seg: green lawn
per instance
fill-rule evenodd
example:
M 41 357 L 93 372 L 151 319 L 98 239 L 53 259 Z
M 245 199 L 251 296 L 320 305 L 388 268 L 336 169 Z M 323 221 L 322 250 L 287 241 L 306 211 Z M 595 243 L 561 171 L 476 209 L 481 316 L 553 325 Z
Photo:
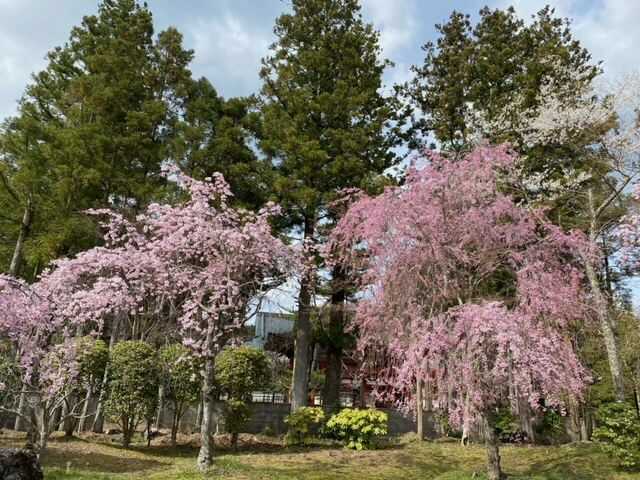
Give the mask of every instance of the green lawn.
M 225 448 L 220 448 L 216 467 L 204 477 L 234 480 L 256 479 L 273 480 L 321 480 L 330 479 L 353 480 L 357 479 L 444 480 L 483 479 L 484 451 L 481 446 L 462 447 L 452 441 L 427 442 L 421 443 L 400 441 L 381 450 L 362 452 L 354 452 L 327 445 L 311 448 L 285 449 L 274 439 L 246 436 L 244 444 L 237 453 Z M 203 479 L 194 467 L 197 448 L 190 445 L 174 448 L 162 445 L 136 446 L 130 450 L 124 450 L 107 436 L 94 436 L 66 441 L 58 437 L 52 440 L 44 462 L 46 479 L 118 480 L 123 479 L 172 480 Z M 591 444 L 574 444 L 557 447 L 524 447 L 506 446 L 502 448 L 503 467 L 509 478 L 544 480 L 640 480 L 640 473 L 626 473 L 616 468 L 614 462 L 596 446 Z M 0 436 L 0 445 L 12 445 L 19 441 L 8 432 Z

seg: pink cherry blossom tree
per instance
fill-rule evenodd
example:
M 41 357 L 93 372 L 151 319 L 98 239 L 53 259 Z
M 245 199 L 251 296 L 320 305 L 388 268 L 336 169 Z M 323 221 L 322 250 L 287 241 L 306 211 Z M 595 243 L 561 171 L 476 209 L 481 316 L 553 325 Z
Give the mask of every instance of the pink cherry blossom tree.
M 271 285 L 279 284 L 291 273 L 297 264 L 291 250 L 279 239 L 273 236 L 269 220 L 279 210 L 270 204 L 256 214 L 233 208 L 229 202 L 231 193 L 222 176 L 215 176 L 211 181 L 199 182 L 174 171 L 178 182 L 190 192 L 190 200 L 179 207 L 152 205 L 145 214 L 139 218 L 148 241 L 146 248 L 168 268 L 166 274 L 156 278 L 156 295 L 160 290 L 175 299 L 174 305 L 178 313 L 178 320 L 185 344 L 204 359 L 203 386 L 203 419 L 201 427 L 202 444 L 198 458 L 198 466 L 204 470 L 212 464 L 213 456 L 214 361 L 216 356 L 241 328 L 250 316 L 250 305 Z
M 609 265 L 615 264 L 615 231 L 624 208 L 624 197 L 640 176 L 640 73 L 634 72 L 611 80 L 587 81 L 584 72 L 568 69 L 562 75 L 573 80 L 560 86 L 550 78 L 543 79 L 539 96 L 533 108 L 529 99 L 516 94 L 490 122 L 476 114 L 470 120 L 480 142 L 486 137 L 501 138 L 507 132 L 517 132 L 520 142 L 519 148 L 534 152 L 544 145 L 569 147 L 578 161 L 573 161 L 570 155 L 558 162 L 548 163 L 550 169 L 527 175 L 525 189 L 536 196 L 544 192 L 546 200 L 561 200 L 564 205 L 570 198 L 581 207 L 573 216 L 582 222 L 591 242 L 602 246 L 602 255 L 586 257 L 583 261 L 594 300 L 600 332 L 606 352 L 617 400 L 623 402 L 626 396 L 623 368 L 616 325 L 614 291 L 601 280 L 609 276 Z M 555 73 L 564 68 L 555 56 L 550 56 L 547 60 Z M 583 85 L 580 91 L 566 91 L 566 85 Z
M 185 345 L 203 358 L 203 418 L 201 428 L 202 444 L 198 459 L 199 468 L 206 469 L 213 463 L 214 361 L 216 356 L 243 326 L 250 316 L 249 305 L 272 284 L 278 284 L 293 271 L 297 261 L 291 250 L 280 240 L 272 235 L 269 219 L 279 211 L 275 206 L 269 205 L 256 214 L 232 207 L 229 201 L 232 193 L 221 175 L 199 182 L 172 169 L 168 174 L 188 192 L 190 197 L 186 202 L 176 206 L 153 204 L 132 223 L 109 211 L 92 212 L 108 216 L 105 223 L 107 244 L 105 251 L 114 254 L 125 267 L 117 271 L 125 275 L 108 278 L 113 288 L 119 291 L 119 303 L 111 308 L 127 311 L 129 316 L 148 316 L 152 313 L 175 317 Z
M 13 409 L 6 405 L 0 405 L 0 410 L 14 414 L 19 417 L 33 435 L 31 439 L 40 450 L 46 448 L 48 438 L 54 426 L 52 421 L 55 412 L 59 410 L 70 394 L 70 387 L 78 378 L 77 346 L 68 334 L 68 325 L 56 315 L 53 306 L 37 286 L 30 286 L 21 281 L 5 276 L 0 276 L 0 309 L 3 313 L 0 323 L 0 334 L 10 341 L 17 353 L 17 365 L 20 371 L 21 382 L 12 386 L 0 385 L 2 389 L 12 388 L 16 391 L 4 392 L 20 399 L 19 408 Z M 69 411 L 68 415 L 78 414 Z
M 387 382 L 405 398 L 411 398 L 417 377 L 431 388 L 437 407 L 446 412 L 453 424 L 463 428 L 471 423 L 483 428 L 488 451 L 489 479 L 501 478 L 498 446 L 493 426 L 496 409 L 526 399 L 533 408 L 560 407 L 568 400 L 580 398 L 588 375 L 574 352 L 568 330 L 588 314 L 578 253 L 590 254 L 591 246 L 581 233 L 565 233 L 545 220 L 543 212 L 523 209 L 507 194 L 517 159 L 505 147 L 493 148 L 483 147 L 456 161 L 430 153 L 425 169 L 411 169 L 403 186 L 388 188 L 379 197 L 363 197 L 354 202 L 333 233 L 332 246 L 342 254 L 340 259 L 360 274 L 363 297 L 357 308 L 356 320 L 362 350 L 378 348 L 387 351 L 393 368 L 388 369 Z
M 235 208 L 229 202 L 232 193 L 220 174 L 205 181 L 197 181 L 174 170 L 167 173 L 189 194 L 188 200 L 176 206 L 153 204 L 132 222 L 109 210 L 90 212 L 105 218 L 105 246 L 92 249 L 73 258 L 58 261 L 31 287 L 10 278 L 3 278 L 0 304 L 10 313 L 0 325 L 0 332 L 8 332 L 22 353 L 23 365 L 40 364 L 58 342 L 53 342 L 51 332 L 58 338 L 67 339 L 75 335 L 100 332 L 106 322 L 121 319 L 148 325 L 164 321 L 166 326 L 176 323 L 185 344 L 204 359 L 203 384 L 204 411 L 201 429 L 202 445 L 197 464 L 203 469 L 209 467 L 213 460 L 212 424 L 215 357 L 243 326 L 250 315 L 249 306 L 272 284 L 279 284 L 297 267 L 297 256 L 279 239 L 272 235 L 269 219 L 279 211 L 275 206 L 269 205 L 256 214 Z

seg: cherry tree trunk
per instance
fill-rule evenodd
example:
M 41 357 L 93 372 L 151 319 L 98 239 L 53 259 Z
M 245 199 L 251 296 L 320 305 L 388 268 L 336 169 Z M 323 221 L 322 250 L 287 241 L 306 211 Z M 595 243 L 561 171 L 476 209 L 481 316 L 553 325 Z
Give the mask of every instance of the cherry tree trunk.
M 499 446 L 499 442 L 492 420 L 492 414 L 485 414 L 482 421 L 484 431 L 485 443 L 487 455 L 487 475 L 489 480 L 500 480 L 505 478 L 502 474 L 500 461 Z
M 74 409 L 76 405 L 76 398 L 74 394 L 71 394 L 65 402 L 63 410 L 63 429 L 66 437 L 72 437 L 77 423 L 74 417 Z
M 424 429 L 423 410 L 423 381 L 421 376 L 419 375 L 416 382 L 416 410 L 417 436 L 419 441 L 424 440 L 424 434 L 423 427 Z
M 89 386 L 85 395 L 84 403 L 82 409 L 81 415 L 78 421 L 77 432 L 81 433 L 85 431 L 86 420 L 88 416 L 90 404 L 91 404 L 91 400 L 93 396 L 93 390 L 92 386 L 93 382 L 93 378 L 91 378 Z
M 20 393 L 18 403 L 17 414 L 15 419 L 14 428 L 15 431 L 23 431 L 25 427 L 24 426 L 24 417 L 27 412 L 27 394 L 25 388 L 23 387 Z
M 202 390 L 203 401 L 202 418 L 200 429 L 201 445 L 197 460 L 197 466 L 201 471 L 205 471 L 213 465 L 214 449 L 214 441 L 213 437 L 214 429 L 214 424 L 213 420 L 215 396 L 214 397 L 215 367 L 215 361 L 213 356 L 208 356 L 205 361 Z
M 42 400 L 43 399 L 38 399 L 34 408 L 36 432 L 36 445 L 39 452 L 44 452 L 47 446 L 50 431 L 49 428 L 49 418 L 50 420 L 49 412 Z
M 471 431 L 472 425 L 471 418 L 469 412 L 470 407 L 469 405 L 470 401 L 467 395 L 465 402 L 463 412 L 463 421 L 461 441 L 461 445 L 464 446 L 469 445 L 471 438 Z
M 529 403 L 519 395 L 517 397 L 517 413 L 519 420 L 521 430 L 526 433 L 528 441 L 531 443 L 535 443 L 536 441 L 534 425 L 535 415 Z
M 106 398 L 109 375 L 109 364 L 107 364 L 104 372 L 99 394 L 92 430 L 95 433 L 103 433 L 104 415 L 103 411 L 104 409 L 104 403 Z M 118 336 L 118 331 L 120 322 L 120 318 L 115 318 L 113 322 L 109 342 L 109 351 L 110 355 L 114 347 Z

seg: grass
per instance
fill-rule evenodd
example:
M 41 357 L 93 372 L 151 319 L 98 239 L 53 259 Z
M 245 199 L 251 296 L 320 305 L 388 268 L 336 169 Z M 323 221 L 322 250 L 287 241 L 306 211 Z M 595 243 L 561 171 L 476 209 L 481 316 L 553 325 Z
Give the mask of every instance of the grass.
M 460 447 L 455 441 L 444 441 L 419 443 L 401 440 L 379 450 L 362 452 L 348 451 L 332 445 L 321 445 L 305 448 L 282 448 L 276 438 L 245 436 L 241 447 L 237 453 L 224 446 L 220 447 L 215 467 L 204 476 L 195 469 L 196 445 L 187 437 L 181 438 L 189 444 L 175 448 L 162 444 L 165 439 L 155 440 L 159 443 L 148 448 L 141 443 L 128 450 L 123 449 L 110 436 L 92 435 L 68 440 L 54 436 L 43 460 L 46 480 L 126 480 L 133 479 L 156 480 L 199 480 L 204 479 L 245 480 L 353 480 L 365 478 L 371 480 L 399 479 L 404 480 L 479 480 L 484 478 L 485 451 L 481 446 Z M 640 473 L 629 473 L 619 470 L 612 459 L 593 444 L 571 444 L 551 447 L 535 446 L 504 446 L 501 450 L 504 471 L 514 480 L 640 480 Z M 10 432 L 0 435 L 0 446 L 14 446 L 23 441 Z

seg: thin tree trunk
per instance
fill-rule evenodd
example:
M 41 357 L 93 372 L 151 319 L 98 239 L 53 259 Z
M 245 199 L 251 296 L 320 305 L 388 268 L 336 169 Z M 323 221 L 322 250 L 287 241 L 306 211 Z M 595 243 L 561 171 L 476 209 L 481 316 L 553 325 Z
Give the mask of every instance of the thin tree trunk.
M 15 418 L 14 429 L 16 431 L 24 431 L 25 427 L 24 426 L 24 415 L 26 415 L 27 405 L 27 395 L 26 390 L 23 385 L 19 396 L 18 407 L 18 413 Z
M 174 404 L 174 409 L 172 421 L 171 436 L 171 446 L 175 448 L 177 441 L 177 433 L 179 426 L 181 414 L 181 408 L 178 404 Z
M 300 408 L 308 405 L 308 396 L 310 353 L 311 336 L 312 332 L 310 316 L 311 311 L 312 273 L 306 273 L 300 280 L 300 289 L 298 299 L 298 316 L 297 320 L 292 385 L 291 411 L 293 412 Z M 305 240 L 311 240 L 313 236 L 315 228 L 314 221 L 308 218 L 305 221 L 305 229 L 304 236 Z
M 14 250 L 9 270 L 9 274 L 15 278 L 19 275 L 22 263 L 24 244 L 30 230 L 32 221 L 33 207 L 31 197 L 29 197 L 24 211 L 19 233 Z
M 464 446 L 468 445 L 470 442 L 471 428 L 472 426 L 471 421 L 471 417 L 469 412 L 470 406 L 470 401 L 468 396 L 466 396 L 464 405 L 463 414 L 463 428 L 461 440 L 461 445 Z
M 152 429 L 153 417 L 148 417 L 150 418 L 147 418 L 146 426 L 147 446 L 147 447 L 151 447 L 152 435 Z
M 199 432 L 201 431 L 202 414 L 203 406 L 203 401 L 201 397 L 198 402 L 198 404 L 196 414 L 195 426 L 195 430 Z
M 72 437 L 76 426 L 76 420 L 72 415 L 75 405 L 76 398 L 74 394 L 70 394 L 65 402 L 65 407 L 66 407 L 63 411 L 63 426 L 65 437 Z
M 88 415 L 91 401 L 93 394 L 93 387 L 92 389 L 93 382 L 93 378 L 90 378 L 89 385 L 87 389 L 81 414 L 80 418 L 78 420 L 78 425 L 77 430 L 78 434 L 79 434 L 85 431 L 86 419 Z
M 109 363 L 107 363 L 101 384 L 94 420 L 92 427 L 92 431 L 95 433 L 103 433 L 104 421 L 104 402 L 106 398 L 109 375 Z M 109 355 L 110 355 L 116 343 L 120 321 L 119 317 L 116 317 L 113 322 L 112 328 L 109 341 Z
M 419 441 L 424 441 L 424 436 L 423 405 L 423 381 L 422 376 L 418 374 L 416 385 L 416 414 L 417 432 L 417 436 Z
M 591 262 L 587 260 L 586 265 L 586 270 L 596 305 L 598 319 L 607 354 L 608 361 L 616 396 L 616 401 L 623 402 L 625 398 L 625 393 L 623 373 L 615 331 L 610 321 L 608 307 L 607 303 L 603 296 L 595 270 Z
M 484 414 L 482 421 L 484 429 L 484 433 L 487 456 L 487 474 L 489 480 L 500 480 L 504 478 L 501 471 L 499 448 L 499 441 L 491 418 L 491 414 Z
M 616 396 L 616 401 L 623 402 L 625 399 L 625 395 L 624 380 L 616 334 L 609 315 L 609 304 L 603 293 L 598 276 L 597 269 L 594 265 L 592 260 L 587 258 L 585 262 L 586 271 L 596 306 L 598 320 L 606 349 L 608 361 Z M 598 229 L 592 189 L 589 189 L 588 195 L 591 218 L 589 238 L 593 245 L 597 245 Z
M 214 427 L 213 422 L 214 404 L 215 360 L 211 355 L 205 359 L 205 364 L 202 389 L 203 401 L 203 407 L 202 420 L 200 432 L 201 440 L 201 445 L 197 460 L 198 467 L 201 471 L 205 471 L 213 465 L 214 452 L 213 429 Z
M 161 382 L 158 389 L 158 405 L 156 418 L 154 426 L 155 430 L 160 430 L 162 423 L 162 418 L 164 407 L 164 384 Z M 175 411 L 174 414 L 175 416 Z
M 590 438 L 588 411 L 583 404 L 580 409 L 580 431 L 581 441 L 588 442 Z

